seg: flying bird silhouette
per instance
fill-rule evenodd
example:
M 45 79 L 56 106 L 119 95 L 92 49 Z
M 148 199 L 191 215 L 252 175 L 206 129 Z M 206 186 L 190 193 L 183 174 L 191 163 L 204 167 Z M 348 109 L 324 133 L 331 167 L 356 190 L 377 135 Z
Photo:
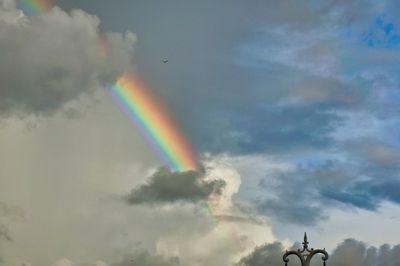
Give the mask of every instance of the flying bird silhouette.
M 165 59 L 161 61 L 164 63 L 164 64 L 169 62 L 167 61 L 169 60 Z

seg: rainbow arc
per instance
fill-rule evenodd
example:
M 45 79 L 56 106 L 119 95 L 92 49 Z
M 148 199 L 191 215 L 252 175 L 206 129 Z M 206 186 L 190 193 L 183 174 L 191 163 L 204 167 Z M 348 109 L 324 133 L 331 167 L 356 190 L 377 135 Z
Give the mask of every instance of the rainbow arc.
M 22 10 L 28 15 L 33 15 L 48 11 L 53 7 L 52 2 L 49 0 L 21 0 L 17 2 L 21 5 Z
M 197 169 L 197 159 L 190 144 L 175 122 L 161 103 L 137 77 L 130 73 L 126 73 L 119 78 L 115 85 L 111 88 L 111 94 L 124 112 L 137 127 L 161 160 L 173 170 L 178 171 L 193 170 Z

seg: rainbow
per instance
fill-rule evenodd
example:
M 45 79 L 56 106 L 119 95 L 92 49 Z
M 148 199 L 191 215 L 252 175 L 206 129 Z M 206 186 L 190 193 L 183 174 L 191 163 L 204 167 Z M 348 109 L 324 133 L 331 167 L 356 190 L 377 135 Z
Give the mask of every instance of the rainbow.
M 19 3 L 21 8 L 24 12 L 26 14 L 29 16 L 37 14 L 51 10 L 52 4 L 50 0 L 21 0 L 17 2 Z
M 164 107 L 161 103 L 137 77 L 131 73 L 124 73 L 118 80 L 114 86 L 110 90 L 111 94 L 123 111 L 127 115 L 140 131 L 155 152 L 162 161 L 174 171 L 196 170 L 198 168 L 197 159 L 190 144 L 174 121 L 173 121 Z

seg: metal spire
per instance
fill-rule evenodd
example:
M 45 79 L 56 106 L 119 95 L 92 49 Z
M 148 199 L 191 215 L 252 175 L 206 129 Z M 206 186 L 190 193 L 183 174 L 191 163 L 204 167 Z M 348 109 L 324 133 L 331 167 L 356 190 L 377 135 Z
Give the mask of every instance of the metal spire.
M 302 243 L 305 250 L 306 248 L 307 250 L 309 242 L 307 240 L 307 235 L 305 231 L 304 236 L 304 242 Z

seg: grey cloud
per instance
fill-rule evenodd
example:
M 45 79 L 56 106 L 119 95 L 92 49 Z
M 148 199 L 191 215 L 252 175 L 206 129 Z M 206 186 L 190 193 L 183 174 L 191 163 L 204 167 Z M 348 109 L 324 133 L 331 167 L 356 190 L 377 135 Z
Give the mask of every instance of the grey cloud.
M 126 201 L 131 204 L 145 204 L 143 203 L 154 204 L 171 203 L 180 201 L 195 202 L 207 199 L 211 194 L 220 194 L 225 186 L 225 181 L 221 180 L 204 180 L 203 177 L 204 173 L 200 171 L 172 172 L 167 167 L 161 167 L 146 181 L 148 182 L 132 190 L 130 194 L 125 197 Z
M 4 3 L 0 7 L 0 12 L 8 14 L 8 18 L 0 21 L 0 50 L 3 51 L 0 62 L 0 78 L 1 82 L 0 97 L 0 110 L 3 116 L 15 115 L 22 116 L 29 114 L 48 114 L 60 108 L 69 102 L 78 98 L 84 94 L 92 92 L 114 82 L 118 75 L 130 66 L 135 39 L 135 35 L 129 32 L 125 34 L 115 33 L 99 34 L 99 19 L 80 10 L 73 10 L 69 14 L 56 7 L 49 12 L 28 18 L 23 16 L 21 12 Z
M 161 255 L 154 255 L 145 250 L 138 250 L 130 254 L 126 255 L 117 263 L 112 264 L 112 266 L 176 266 L 180 265 L 178 257 L 165 257 Z

